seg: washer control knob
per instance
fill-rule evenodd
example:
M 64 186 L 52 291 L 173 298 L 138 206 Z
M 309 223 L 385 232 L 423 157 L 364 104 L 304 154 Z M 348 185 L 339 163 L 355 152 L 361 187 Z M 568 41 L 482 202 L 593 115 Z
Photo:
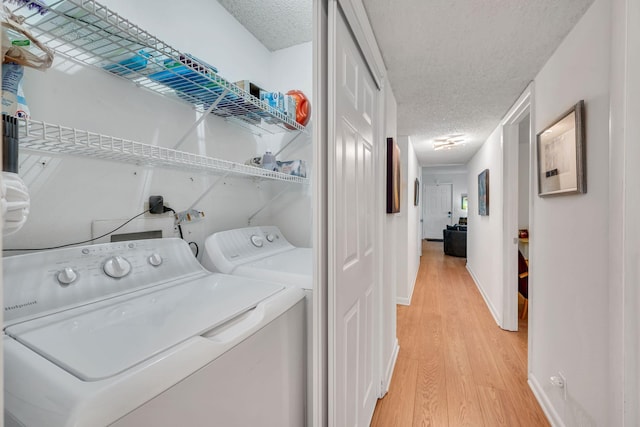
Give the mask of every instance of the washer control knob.
M 115 256 L 108 259 L 105 263 L 103 269 L 106 274 L 111 277 L 116 278 L 121 278 L 129 274 L 131 270 L 131 265 L 124 257 L 120 256 Z
M 152 253 L 148 258 L 148 263 L 155 267 L 162 265 L 163 259 L 160 254 L 156 253 Z
M 262 247 L 264 243 L 264 241 L 261 236 L 256 235 L 252 235 L 250 238 L 251 243 L 255 246 L 258 247 Z
M 272 234 L 267 234 L 266 239 L 267 241 L 271 243 L 272 242 L 275 240 L 275 236 Z
M 59 272 L 58 271 L 57 278 L 58 282 L 63 285 L 68 285 L 72 283 L 77 279 L 77 275 L 76 271 L 69 267 L 65 267 L 64 269 Z

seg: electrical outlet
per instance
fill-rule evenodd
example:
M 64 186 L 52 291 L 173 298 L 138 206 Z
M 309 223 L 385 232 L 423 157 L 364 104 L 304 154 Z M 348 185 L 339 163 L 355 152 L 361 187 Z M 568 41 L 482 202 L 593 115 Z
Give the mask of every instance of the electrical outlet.
M 567 384 L 566 379 L 563 373 L 562 372 L 558 372 L 558 374 L 550 377 L 550 381 L 552 385 L 558 388 L 562 389 L 563 397 L 563 398 L 566 402 L 567 398 Z
M 562 381 L 563 385 L 562 388 L 563 394 L 563 398 L 566 402 L 567 398 L 567 381 L 565 376 L 562 372 L 558 372 L 558 375 Z

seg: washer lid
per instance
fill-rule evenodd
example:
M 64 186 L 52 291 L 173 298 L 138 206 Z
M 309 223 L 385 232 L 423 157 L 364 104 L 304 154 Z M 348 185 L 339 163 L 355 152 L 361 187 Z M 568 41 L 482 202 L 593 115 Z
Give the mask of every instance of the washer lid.
M 95 381 L 116 375 L 190 338 L 212 329 L 254 307 L 260 302 L 283 289 L 281 285 L 219 274 L 212 274 L 203 278 L 142 295 L 97 304 L 91 311 L 86 309 L 80 314 L 73 310 L 11 326 L 5 330 L 7 334 L 39 354 L 82 380 Z

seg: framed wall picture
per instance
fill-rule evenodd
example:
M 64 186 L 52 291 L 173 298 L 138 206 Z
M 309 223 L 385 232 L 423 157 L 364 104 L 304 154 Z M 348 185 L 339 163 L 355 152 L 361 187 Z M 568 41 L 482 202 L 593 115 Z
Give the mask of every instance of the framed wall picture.
M 393 138 L 389 137 L 387 140 L 387 183 L 386 187 L 387 197 L 386 213 L 396 213 L 400 212 L 400 197 L 401 175 L 401 171 L 400 148 Z
M 417 177 L 414 182 L 414 206 L 418 206 L 420 204 L 419 203 L 420 183 Z
M 583 193 L 587 192 L 586 179 L 586 149 L 584 111 L 584 101 L 581 100 L 541 132 L 537 134 L 538 188 L 538 196 L 543 196 Z
M 489 214 L 489 169 L 486 169 L 478 175 L 478 209 L 479 215 L 484 216 L 488 216 Z

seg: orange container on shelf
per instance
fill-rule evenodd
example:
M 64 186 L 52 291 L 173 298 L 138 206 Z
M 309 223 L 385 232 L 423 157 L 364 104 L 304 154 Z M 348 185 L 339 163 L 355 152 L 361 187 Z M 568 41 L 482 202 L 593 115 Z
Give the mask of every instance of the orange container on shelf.
M 310 104 L 307 98 L 302 91 L 298 90 L 289 90 L 286 94 L 291 96 L 295 99 L 296 105 L 296 122 L 303 126 L 306 126 L 310 118 Z

